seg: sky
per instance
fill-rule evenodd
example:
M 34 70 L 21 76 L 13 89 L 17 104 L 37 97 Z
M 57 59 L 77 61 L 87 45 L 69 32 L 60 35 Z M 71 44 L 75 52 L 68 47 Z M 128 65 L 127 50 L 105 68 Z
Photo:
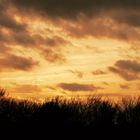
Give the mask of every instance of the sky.
M 41 100 L 47 97 L 61 96 L 66 97 L 78 96 L 83 97 L 91 95 L 103 95 L 111 97 L 116 97 L 132 95 L 139 95 L 140 91 L 140 8 L 140 0 L 0 0 L 0 87 L 6 89 L 9 95 L 18 98 L 24 98 Z

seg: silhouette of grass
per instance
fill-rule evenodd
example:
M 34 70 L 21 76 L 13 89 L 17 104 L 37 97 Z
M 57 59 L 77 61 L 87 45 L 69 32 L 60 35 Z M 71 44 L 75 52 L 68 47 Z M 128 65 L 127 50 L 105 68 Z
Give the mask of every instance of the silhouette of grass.
M 33 129 L 34 128 L 39 128 L 44 127 L 47 129 L 55 128 L 56 129 L 79 129 L 83 128 L 84 129 L 105 128 L 105 127 L 109 128 L 132 127 L 139 127 L 140 125 L 140 98 L 132 99 L 133 98 L 123 99 L 118 103 L 113 103 L 109 101 L 102 100 L 102 98 L 96 97 L 90 97 L 87 102 L 83 102 L 76 100 L 72 99 L 71 101 L 65 100 L 60 99 L 62 98 L 51 99 L 53 100 L 43 103 L 36 103 L 27 101 L 23 101 L 15 100 L 11 98 L 5 97 L 4 90 L 1 91 L 0 106 L 0 121 L 1 127 L 7 127 L 11 128 L 17 126 L 29 128 Z

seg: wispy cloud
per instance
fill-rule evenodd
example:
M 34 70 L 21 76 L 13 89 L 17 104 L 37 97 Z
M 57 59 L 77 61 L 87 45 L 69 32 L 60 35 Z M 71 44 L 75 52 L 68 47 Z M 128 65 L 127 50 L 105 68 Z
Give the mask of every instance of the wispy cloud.
M 79 78 L 83 78 L 84 74 L 83 72 L 75 70 L 67 70 L 70 72 L 75 75 L 75 76 Z
M 121 84 L 120 87 L 122 89 L 128 90 L 130 87 L 129 85 L 125 84 Z
M 92 72 L 93 75 L 103 75 L 108 73 L 102 70 L 98 69 Z

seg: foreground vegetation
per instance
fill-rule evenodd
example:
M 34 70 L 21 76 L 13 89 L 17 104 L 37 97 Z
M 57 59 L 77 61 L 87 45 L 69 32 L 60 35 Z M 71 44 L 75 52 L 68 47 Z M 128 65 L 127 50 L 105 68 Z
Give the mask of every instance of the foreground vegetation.
M 101 98 L 97 97 L 92 97 L 88 99 L 88 101 L 83 103 L 74 99 L 70 101 L 62 100 L 59 98 L 54 99 L 51 101 L 46 102 L 41 104 L 27 101 L 17 101 L 13 99 L 4 96 L 4 91 L 0 91 L 0 125 L 2 128 L 5 127 L 9 128 L 16 127 L 21 126 L 19 127 L 34 128 L 39 128 L 44 127 L 47 129 L 55 128 L 56 129 L 71 129 L 69 128 L 75 129 L 79 128 L 80 129 L 88 129 L 110 127 L 110 128 L 131 127 L 139 127 L 140 125 L 140 98 L 135 99 L 122 99 L 122 101 L 116 104 L 112 103 L 109 101 L 102 100 Z

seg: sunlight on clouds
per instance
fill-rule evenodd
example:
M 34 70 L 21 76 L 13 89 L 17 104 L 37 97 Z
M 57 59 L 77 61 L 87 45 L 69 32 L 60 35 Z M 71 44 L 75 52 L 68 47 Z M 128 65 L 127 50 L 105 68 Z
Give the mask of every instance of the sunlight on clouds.
M 8 0 L 3 3 L 0 1 L 0 50 L 0 70 L 1 74 L 0 77 L 0 86 L 5 88 L 9 91 L 11 96 L 22 98 L 42 98 L 60 95 L 61 96 L 67 97 L 79 95 L 84 96 L 91 94 L 107 95 L 112 96 L 133 94 L 138 94 L 140 90 L 137 86 L 139 83 L 139 61 L 140 45 L 139 41 L 140 37 L 140 26 L 138 18 L 139 16 L 135 10 L 136 6 L 134 5 L 131 7 L 129 2 L 125 8 L 120 5 L 120 1 L 116 2 L 116 6 L 114 8 L 114 2 L 110 1 L 110 5 L 102 1 L 104 8 L 98 3 L 89 0 L 91 4 L 90 6 L 82 0 L 83 6 L 76 5 L 74 0 L 67 2 L 69 3 L 60 4 L 58 0 L 54 3 L 50 2 L 49 4 L 56 7 L 46 7 L 48 0 L 34 3 L 32 0 L 25 2 L 26 1 Z M 118 62 L 123 63 L 126 67 L 118 65 Z M 68 14 L 67 10 L 71 11 Z M 97 5 L 98 10 L 95 9 Z M 132 13 L 130 14 L 129 9 Z

